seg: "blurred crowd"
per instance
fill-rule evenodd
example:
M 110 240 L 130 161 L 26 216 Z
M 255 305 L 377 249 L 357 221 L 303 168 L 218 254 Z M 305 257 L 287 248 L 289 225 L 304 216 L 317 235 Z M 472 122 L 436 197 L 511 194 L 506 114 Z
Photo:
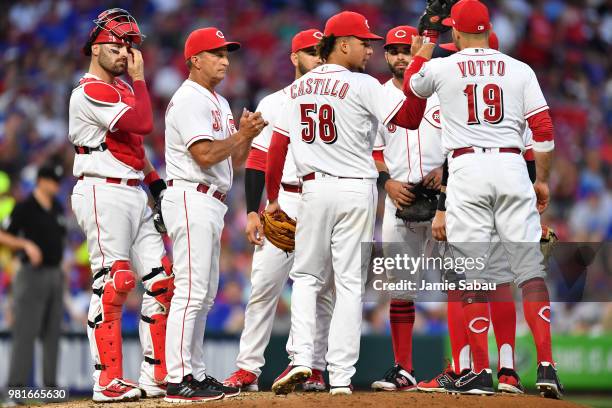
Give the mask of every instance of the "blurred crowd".
M 294 72 L 289 59 L 290 39 L 299 29 L 322 28 L 327 17 L 343 9 L 364 13 L 373 31 L 381 35 L 397 24 L 416 24 L 424 8 L 424 0 L 131 0 L 113 1 L 87 0 L 8 0 L 0 17 L 0 218 L 5 219 L 16 201 L 24 198 L 33 187 L 37 167 L 51 158 L 61 161 L 70 175 L 74 152 L 67 140 L 67 111 L 70 92 L 89 65 L 81 51 L 96 15 L 106 8 L 121 6 L 133 13 L 147 37 L 142 46 L 146 74 L 155 112 L 155 131 L 146 138 L 147 153 L 160 172 L 164 174 L 164 111 L 171 96 L 187 75 L 182 53 L 185 36 L 196 27 L 217 26 L 231 39 L 242 42 L 241 50 L 231 55 L 229 74 L 217 90 L 229 100 L 236 117 L 244 107 L 254 110 L 260 98 L 290 83 Z M 552 203 L 542 220 L 553 227 L 563 241 L 608 241 L 612 234 L 612 146 L 609 129 L 612 124 L 612 58 L 612 2 L 608 0 L 565 1 L 557 0 L 487 0 L 502 50 L 533 66 L 549 104 L 555 127 L 556 150 L 551 179 Z M 222 240 L 221 277 L 218 297 L 206 323 L 209 331 L 240 333 L 249 287 L 251 248 L 243 234 L 246 219 L 242 172 L 238 171 L 230 195 Z M 65 206 L 69 233 L 64 269 L 67 277 L 65 331 L 85 331 L 91 278 L 83 236 L 70 211 L 69 196 L 76 179 L 69 177 L 62 184 L 61 199 Z M 558 307 L 564 318 L 557 329 L 563 332 L 593 333 L 612 329 L 612 311 L 608 305 L 577 304 Z M 10 254 L 0 251 L 0 331 L 11 325 L 10 288 L 15 266 Z M 420 333 L 445 333 L 445 306 L 435 303 L 420 304 L 415 330 Z M 366 304 L 364 332 L 388 333 L 388 302 L 383 299 Z M 374 44 L 374 53 L 367 71 L 381 80 L 389 78 L 381 44 Z M 137 331 L 140 296 L 135 292 L 125 306 L 124 330 Z M 278 306 L 274 332 L 287 333 L 289 326 L 289 287 Z

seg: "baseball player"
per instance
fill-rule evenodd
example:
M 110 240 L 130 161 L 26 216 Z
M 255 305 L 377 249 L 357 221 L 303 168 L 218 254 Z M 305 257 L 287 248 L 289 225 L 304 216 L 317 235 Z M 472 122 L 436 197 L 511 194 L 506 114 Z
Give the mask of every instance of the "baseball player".
M 505 257 L 498 235 L 494 232 L 492 240 L 498 243 L 492 251 L 487 270 L 487 277 L 497 284 L 496 291 L 489 291 L 489 306 L 498 349 L 498 390 L 502 392 L 524 394 L 524 389 L 514 368 L 514 349 L 516 325 L 516 311 L 510 284 L 514 280 L 514 276 Z M 463 322 L 460 291 L 448 291 L 449 301 L 447 311 L 450 344 L 452 353 L 452 365 L 431 380 L 419 382 L 417 387 L 420 391 L 433 392 L 447 392 L 446 387 L 470 370 L 471 360 L 467 329 Z M 531 181 L 535 183 L 535 163 L 533 158 L 531 131 L 526 128 L 525 137 L 526 152 L 524 156 Z M 446 241 L 444 218 L 445 208 L 441 208 L 436 214 L 432 223 L 432 237 L 441 241 Z M 433 55 L 448 56 L 458 51 L 454 43 L 442 44 L 434 50 Z M 489 45 L 491 49 L 498 50 L 499 44 L 497 37 L 491 29 L 489 35 Z M 447 162 L 445 162 L 441 189 L 445 192 L 448 174 Z
M 285 157 L 290 143 L 298 175 L 302 182 L 302 199 L 296 235 L 296 248 L 293 268 L 290 275 L 294 282 L 292 296 L 292 336 L 286 346 L 293 363 L 274 381 L 272 389 L 277 394 L 288 393 L 312 374 L 314 339 L 317 324 L 316 313 L 316 299 L 322 288 L 333 279 L 336 298 L 329 334 L 327 359 L 331 394 L 351 394 L 351 378 L 355 371 L 354 364 L 358 360 L 362 311 L 362 302 L 369 252 L 361 253 L 361 243 L 372 241 L 377 196 L 376 185 L 377 172 L 371 155 L 378 126 L 392 123 L 410 129 L 417 128 L 426 105 L 412 96 L 408 99 L 363 72 L 372 52 L 370 41 L 383 39 L 370 32 L 365 16 L 354 12 L 342 12 L 331 17 L 326 24 L 323 38 L 318 46 L 319 55 L 326 63 L 314 69 L 294 82 L 289 89 L 289 98 L 275 126 L 268 156 L 266 175 L 266 189 L 269 201 L 266 211 L 273 212 L 279 209 L 278 196 Z
M 488 44 L 489 16 L 487 6 L 475 0 L 463 0 L 453 6 L 450 17 L 444 20 L 444 24 L 452 26 L 453 40 L 460 51 L 450 57 L 435 59 L 424 64 L 431 56 L 433 45 L 424 44 L 412 63 L 421 70 L 409 78 L 410 89 L 418 97 L 426 98 L 436 92 L 440 100 L 443 149 L 448 152 L 449 168 L 448 199 L 446 215 L 447 236 L 456 256 L 474 258 L 482 255 L 482 245 L 489 245 L 493 230 L 497 231 L 523 293 L 524 313 L 535 340 L 538 357 L 538 365 L 536 385 L 544 396 L 557 398 L 561 396 L 562 388 L 558 380 L 552 356 L 550 330 L 550 306 L 539 245 L 541 229 L 538 211 L 545 211 L 549 198 L 548 182 L 554 140 L 552 124 L 546 103 L 533 70 L 526 65 L 490 48 Z M 492 394 L 492 377 L 488 362 L 487 335 L 489 324 L 489 312 L 485 291 L 467 290 L 463 294 L 463 309 L 474 366 L 471 371 L 454 382 L 453 390 L 461 393 Z M 536 163 L 538 169 L 536 182 L 531 185 L 521 153 L 525 150 L 523 135 L 527 122 L 533 134 Z M 467 280 L 473 282 L 482 277 L 466 269 Z
M 226 41 L 223 33 L 214 26 L 193 31 L 187 38 L 184 49 L 184 55 L 189 71 L 189 77 L 174 94 L 166 111 L 166 154 L 168 189 L 162 200 L 162 210 L 169 235 L 172 239 L 175 262 L 175 294 L 172 300 L 168 323 L 166 349 L 168 376 L 166 402 L 189 402 L 213 400 L 238 395 L 240 389 L 224 386 L 205 372 L 203 339 L 206 319 L 217 292 L 219 276 L 220 239 L 227 207 L 224 202 L 232 183 L 233 165 L 239 166 L 245 161 L 253 138 L 259 134 L 266 124 L 259 113 L 244 111 L 240 121 L 240 131 L 236 130 L 229 104 L 222 96 L 215 92 L 215 88 L 224 78 L 229 65 L 228 53 L 240 48 L 240 43 Z
M 166 187 L 145 156 L 142 137 L 153 130 L 152 111 L 143 72 L 142 54 L 131 46 L 141 42 L 143 37 L 134 18 L 125 10 L 115 8 L 104 11 L 94 21 L 95 25 L 83 50 L 91 59 L 89 70 L 71 94 L 69 110 L 69 139 L 76 149 L 73 173 L 78 179 L 71 197 L 73 211 L 86 236 L 93 275 L 93 292 L 88 315 L 88 336 L 95 366 L 93 400 L 99 402 L 139 399 L 142 391 L 148 396 L 162 396 L 165 392 L 165 343 L 166 321 L 173 288 L 172 265 L 166 256 L 160 234 L 155 230 L 152 212 L 147 204 L 147 195 L 140 185 L 143 178 L 157 201 Z M 138 385 L 123 379 L 121 325 L 122 305 L 135 286 L 136 276 L 141 278 L 146 291 L 143 298 L 139 331 L 144 356 Z M 127 71 L 132 80 L 132 86 L 118 78 Z
M 245 188 L 247 203 L 247 237 L 255 246 L 251 276 L 251 294 L 246 308 L 244 329 L 241 335 L 240 349 L 236 362 L 238 369 L 224 381 L 225 385 L 236 387 L 249 391 L 258 391 L 257 379 L 265 362 L 264 352 L 270 338 L 275 310 L 293 262 L 293 253 L 286 253 L 263 238 L 262 226 L 258 212 L 265 181 L 266 160 L 272 134 L 272 126 L 268 126 L 253 141 L 251 150 L 246 163 Z M 323 376 L 325 369 L 325 353 L 327 349 L 327 337 L 333 304 L 330 291 L 324 291 L 317 302 L 317 315 L 320 323 L 317 327 L 312 375 L 303 385 L 304 391 L 324 391 L 326 386 Z M 297 33 L 292 40 L 291 60 L 295 68 L 295 75 L 297 79 L 319 65 L 321 61 L 316 52 L 315 47 L 323 35 L 319 30 L 311 29 Z M 284 166 L 279 201 L 289 216 L 296 219 L 301 189 L 292 156 L 288 155 Z M 288 96 L 289 86 L 262 99 L 257 109 L 272 125 Z
M 414 197 L 410 191 L 411 187 L 422 182 L 433 189 L 439 189 L 442 174 L 441 167 L 445 158 L 441 147 L 439 109 L 437 98 L 434 93 L 427 101 L 424 118 L 417 130 L 409 130 L 390 124 L 379 128 L 373 155 L 379 172 L 379 176 L 387 194 L 382 229 L 382 238 L 385 243 L 405 243 L 401 251 L 415 257 L 431 253 L 436 246 L 431 237 L 431 222 L 408 223 L 395 216 L 396 209 L 403 205 L 409 205 Z M 399 291 L 393 293 L 390 308 L 390 322 L 395 365 L 387 371 L 382 379 L 372 383 L 371 387 L 375 390 L 392 391 L 416 391 L 416 384 L 412 364 L 412 332 L 415 316 L 415 303 L 416 291 Z M 411 44 L 413 36 L 419 36 L 416 28 L 409 26 L 397 26 L 386 34 L 385 57 L 393 77 L 383 85 L 398 94 L 403 95 L 401 91 L 405 70 L 411 59 Z M 385 257 L 394 257 L 397 247 L 396 245 L 382 245 Z M 394 270 L 387 270 L 390 279 L 401 279 Z

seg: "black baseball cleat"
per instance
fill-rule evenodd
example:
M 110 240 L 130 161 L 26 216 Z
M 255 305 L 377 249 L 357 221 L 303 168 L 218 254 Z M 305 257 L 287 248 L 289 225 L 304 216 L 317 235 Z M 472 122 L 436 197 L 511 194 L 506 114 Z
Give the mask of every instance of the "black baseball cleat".
M 376 381 L 371 384 L 371 388 L 377 391 L 417 391 L 417 384 L 414 376 L 414 372 L 406 372 L 401 365 L 397 364 L 395 366 L 389 369 L 381 380 Z
M 448 392 L 453 393 L 476 395 L 493 395 L 494 393 L 492 375 L 492 371 L 488 368 L 482 370 L 478 373 L 471 371 L 459 378 L 447 388 Z
M 236 396 L 240 394 L 240 389 L 238 388 L 224 385 L 216 379 L 210 375 L 206 375 L 202 381 L 196 381 L 201 389 L 208 389 L 214 391 L 221 392 L 225 394 L 225 398 L 228 398 Z
M 504 367 L 497 373 L 498 381 L 498 391 L 504 393 L 521 394 L 525 394 L 525 389 L 521 383 L 520 378 L 514 369 Z
M 564 389 L 558 378 L 556 369 L 550 362 L 542 362 L 538 365 L 537 374 L 536 387 L 539 391 L 541 396 L 548 398 L 561 399 Z
M 189 374 L 183 378 L 182 383 L 168 383 L 164 401 L 174 403 L 203 402 L 214 400 L 218 400 L 224 398 L 224 393 L 216 390 L 213 390 L 208 387 L 204 388 L 200 387 L 200 383 L 195 380 L 191 374 Z

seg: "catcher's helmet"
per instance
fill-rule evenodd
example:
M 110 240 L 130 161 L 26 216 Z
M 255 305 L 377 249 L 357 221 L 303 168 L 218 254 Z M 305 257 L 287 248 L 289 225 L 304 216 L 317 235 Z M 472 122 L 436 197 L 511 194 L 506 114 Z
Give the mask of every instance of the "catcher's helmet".
M 120 8 L 113 8 L 102 12 L 93 21 L 96 26 L 92 29 L 88 40 L 83 49 L 84 55 L 91 56 L 91 48 L 92 44 L 111 43 L 124 44 L 129 45 L 136 44 L 140 44 L 145 37 L 141 32 L 135 19 L 128 11 Z

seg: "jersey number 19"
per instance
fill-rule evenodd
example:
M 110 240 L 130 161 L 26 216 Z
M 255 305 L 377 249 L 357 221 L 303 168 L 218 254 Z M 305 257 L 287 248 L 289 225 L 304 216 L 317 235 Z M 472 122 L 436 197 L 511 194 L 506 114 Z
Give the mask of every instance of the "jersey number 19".
M 503 95 L 503 90 L 496 84 L 488 84 L 483 87 L 483 100 L 487 107 L 484 111 L 484 120 L 491 124 L 496 124 L 502 121 L 504 116 Z M 463 91 L 467 98 L 468 110 L 468 125 L 480 124 L 479 113 L 478 115 L 477 84 L 468 84 Z

